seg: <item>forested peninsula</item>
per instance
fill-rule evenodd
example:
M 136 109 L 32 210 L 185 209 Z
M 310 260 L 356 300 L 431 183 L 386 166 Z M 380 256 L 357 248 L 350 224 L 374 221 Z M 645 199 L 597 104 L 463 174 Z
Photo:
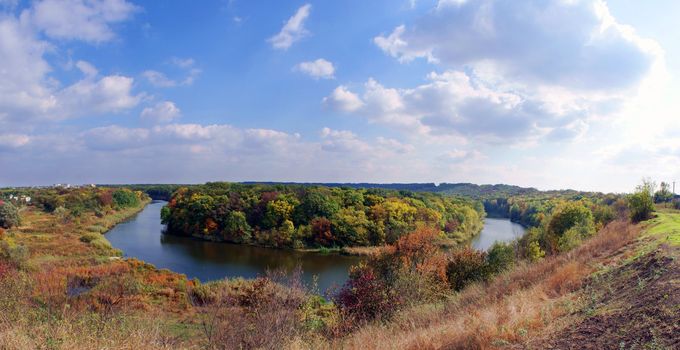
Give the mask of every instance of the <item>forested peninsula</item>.
M 315 248 L 375 246 L 394 243 L 402 236 L 421 227 L 434 228 L 439 231 L 442 239 L 458 243 L 469 240 L 482 229 L 485 215 L 484 207 L 480 201 L 424 192 L 400 191 L 381 189 L 359 189 L 347 187 L 307 186 L 284 184 L 208 183 L 204 185 L 179 188 L 173 195 L 161 214 L 168 233 L 178 235 L 191 236 L 203 239 L 281 248 Z

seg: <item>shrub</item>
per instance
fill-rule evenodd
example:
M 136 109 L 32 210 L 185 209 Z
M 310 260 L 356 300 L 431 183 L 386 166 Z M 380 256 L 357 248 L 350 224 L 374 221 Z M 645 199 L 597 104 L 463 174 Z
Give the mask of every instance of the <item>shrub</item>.
M 80 241 L 87 243 L 89 243 L 93 241 L 101 238 L 101 234 L 94 232 L 90 232 L 86 233 L 80 237 Z
M 107 240 L 103 237 L 100 234 L 100 237 L 89 242 L 93 247 L 101 251 L 103 251 L 112 249 L 112 247 L 108 240 Z
M 417 268 L 424 263 L 427 258 L 436 254 L 439 250 L 435 242 L 439 235 L 437 231 L 431 228 L 424 227 L 418 229 L 411 233 L 403 236 L 398 239 L 394 245 L 395 247 L 395 254 L 401 261 L 403 265 L 413 268 Z
M 7 240 L 2 240 L 4 241 L 0 241 L 0 259 L 6 260 L 10 264 L 17 268 L 21 269 L 25 268 L 29 257 L 29 252 L 27 247 L 23 245 L 17 245 Z
M 1 227 L 0 228 L 0 240 L 2 240 L 4 238 L 5 234 L 5 230 Z
M 505 243 L 496 242 L 491 248 L 488 252 L 487 259 L 488 268 L 490 274 L 496 274 L 506 270 L 511 267 L 514 263 L 515 259 L 515 251 L 512 245 Z
M 542 259 L 545 255 L 547 253 L 541 249 L 540 244 L 536 241 L 531 241 L 528 246 L 527 255 L 527 257 L 531 262 L 535 262 Z
M 630 212 L 630 217 L 633 222 L 638 222 L 650 219 L 654 210 L 653 191 L 654 185 L 648 181 L 644 181 L 643 184 L 638 186 L 635 192 L 627 197 L 627 201 Z
M 558 241 L 558 248 L 560 252 L 566 252 L 571 250 L 575 248 L 580 245 L 582 240 L 581 235 L 576 228 L 570 229 L 561 236 Z
M 486 263 L 486 253 L 467 247 L 453 252 L 450 257 L 446 269 L 446 273 L 449 284 L 454 291 L 459 291 L 472 282 L 479 281 L 485 279 L 488 274 Z
M 676 200 L 674 203 L 674 208 L 680 210 L 680 200 Z
M 392 315 L 400 303 L 390 288 L 377 275 L 372 268 L 362 263 L 351 268 L 349 279 L 340 290 L 334 299 L 340 308 L 342 313 L 347 316 L 356 321 L 363 322 L 375 319 L 385 319 Z
M 68 211 L 65 207 L 61 206 L 60 206 L 53 210 L 53 214 L 63 223 L 65 223 L 69 221 L 70 220 L 70 216 Z
M 558 236 L 562 236 L 566 231 L 575 226 L 580 224 L 583 225 L 592 225 L 593 221 L 593 216 L 591 211 L 580 203 L 576 202 L 567 202 L 558 207 L 550 220 L 548 227 L 548 231 Z
M 5 201 L 0 207 L 0 228 L 6 228 L 8 229 L 12 227 L 20 225 L 20 218 L 17 207 L 11 203 Z

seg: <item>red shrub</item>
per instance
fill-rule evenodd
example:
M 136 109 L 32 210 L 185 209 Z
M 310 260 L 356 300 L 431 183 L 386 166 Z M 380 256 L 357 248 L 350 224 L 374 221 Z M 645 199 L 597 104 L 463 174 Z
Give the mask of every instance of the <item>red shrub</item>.
M 113 206 L 113 201 L 112 190 L 106 190 L 100 191 L 97 195 L 97 200 L 102 207 L 109 206 Z
M 361 322 L 372 320 L 378 318 L 386 318 L 393 314 L 400 304 L 398 299 L 391 290 L 377 275 L 371 268 L 366 265 L 362 264 L 352 268 L 350 272 L 350 278 L 335 297 L 335 301 L 339 306 L 343 314 L 353 320 Z

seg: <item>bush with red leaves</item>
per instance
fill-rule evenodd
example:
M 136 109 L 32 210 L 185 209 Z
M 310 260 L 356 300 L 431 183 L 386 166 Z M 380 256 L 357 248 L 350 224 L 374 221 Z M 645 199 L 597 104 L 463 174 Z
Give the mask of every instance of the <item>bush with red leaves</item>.
M 334 298 L 335 303 L 339 306 L 343 314 L 355 321 L 362 322 L 378 319 L 385 319 L 390 317 L 398 308 L 400 304 L 398 297 L 392 291 L 378 276 L 371 267 L 361 263 L 360 265 L 352 267 L 349 279 Z

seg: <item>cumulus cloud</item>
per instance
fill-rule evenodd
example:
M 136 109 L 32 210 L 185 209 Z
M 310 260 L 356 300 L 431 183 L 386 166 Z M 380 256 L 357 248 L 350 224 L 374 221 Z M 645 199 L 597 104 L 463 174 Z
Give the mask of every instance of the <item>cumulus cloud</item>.
M 364 85 L 362 97 L 343 88 L 335 91 L 325 100 L 331 107 L 365 117 L 372 122 L 387 125 L 406 132 L 436 136 L 455 136 L 493 143 L 515 143 L 544 136 L 551 131 L 556 133 L 563 128 L 575 129 L 574 123 L 583 117 L 582 107 L 577 104 L 566 110 L 559 110 L 545 101 L 537 100 L 514 91 L 495 90 L 473 76 L 457 71 L 448 71 L 442 74 L 432 73 L 428 76 L 428 82 L 410 89 L 398 89 L 385 87 L 374 79 L 369 79 Z M 338 96 L 353 96 L 352 103 L 340 103 L 344 100 Z
M 341 86 L 324 99 L 324 103 L 334 109 L 363 116 L 371 122 L 389 125 L 409 133 L 448 137 L 453 136 L 484 143 L 535 144 L 541 140 L 567 141 L 579 138 L 586 133 L 592 120 L 610 117 L 621 111 L 625 101 L 634 96 L 655 65 L 664 59 L 657 43 L 637 36 L 633 28 L 619 24 L 610 14 L 604 2 L 600 0 L 558 1 L 494 1 L 488 0 L 448 1 L 440 0 L 434 9 L 415 22 L 398 26 L 390 33 L 376 36 L 373 41 L 381 50 L 403 62 L 424 59 L 440 69 L 428 75 L 426 83 L 406 88 L 387 87 L 372 79 L 367 80 L 360 95 Z
M 111 25 L 122 22 L 128 19 L 139 10 L 136 6 L 124 0 L 43 0 L 35 2 L 31 8 L 22 14 L 22 18 L 29 18 L 32 24 L 48 36 L 55 39 L 80 40 L 88 42 L 99 43 L 113 39 L 115 35 Z
M 84 8 L 97 8 L 87 20 L 98 22 L 109 31 L 107 23 L 114 22 L 127 18 L 122 9 L 129 5 L 123 1 L 96 1 L 84 3 L 79 1 L 41 1 L 33 4 L 31 8 L 24 10 L 19 18 L 5 16 L 0 18 L 0 127 L 19 129 L 30 129 L 34 121 L 59 120 L 72 117 L 103 113 L 116 112 L 136 106 L 142 96 L 132 93 L 134 79 L 120 75 L 110 75 L 100 76 L 98 71 L 90 62 L 78 61 L 74 64 L 82 73 L 84 78 L 70 85 L 64 86 L 50 75 L 52 68 L 44 56 L 55 49 L 54 45 L 40 38 L 38 30 L 45 30 L 48 37 L 66 35 L 66 31 L 54 29 L 43 13 L 54 6 L 59 14 L 68 10 L 69 5 L 73 7 L 73 15 L 64 17 L 78 24 L 80 12 Z M 89 41 L 103 41 L 111 38 L 105 35 L 106 31 L 101 31 L 97 40 L 94 36 L 71 36 L 67 38 Z M 83 33 L 88 33 L 87 24 L 82 24 L 85 28 Z
M 293 16 L 289 18 L 282 28 L 280 32 L 268 39 L 273 48 L 285 50 L 292 46 L 296 42 L 309 35 L 309 32 L 305 29 L 304 24 L 310 13 L 311 8 L 311 4 L 305 4 L 299 8 Z
M 328 96 L 322 99 L 322 103 L 328 107 L 337 110 L 345 112 L 353 112 L 359 110 L 364 104 L 358 95 L 348 90 L 349 89 L 345 86 L 340 85 Z
M 435 10 L 408 27 L 403 25 L 398 27 L 390 34 L 377 36 L 373 41 L 386 53 L 403 61 L 421 58 L 455 69 L 468 66 L 489 71 L 506 79 L 524 83 L 554 85 L 580 89 L 594 90 L 624 89 L 634 86 L 644 77 L 660 50 L 656 43 L 639 37 L 631 27 L 616 23 L 603 0 L 555 1 L 525 1 L 520 3 L 513 1 L 470 0 L 466 1 L 439 1 Z
M 46 42 L 37 39 L 34 34 L 28 26 L 11 17 L 0 18 L 0 126 L 5 120 L 31 117 L 38 114 L 44 114 L 55 106 L 57 102 L 47 81 L 46 76 L 52 69 L 42 56 L 52 47 Z
M 98 114 L 119 112 L 136 106 L 140 102 L 142 95 L 133 95 L 132 90 L 134 79 L 132 78 L 118 75 L 110 75 L 97 80 L 96 76 L 89 76 L 56 93 L 59 107 L 59 111 L 63 117 L 87 115 L 91 113 Z
M 164 101 L 156 103 L 154 106 L 144 108 L 139 116 L 144 120 L 150 121 L 156 123 L 168 123 L 179 118 L 181 115 L 181 111 L 173 102 L 169 101 Z
M 369 151 L 370 147 L 367 143 L 359 139 L 357 135 L 350 131 L 344 130 L 333 130 L 327 127 L 322 129 L 320 134 L 323 141 L 322 146 L 324 150 L 335 152 L 365 152 Z
M 302 72 L 310 76 L 315 79 L 334 79 L 335 68 L 332 62 L 326 60 L 322 58 L 313 61 L 309 61 L 301 62 L 293 68 L 298 71 Z

